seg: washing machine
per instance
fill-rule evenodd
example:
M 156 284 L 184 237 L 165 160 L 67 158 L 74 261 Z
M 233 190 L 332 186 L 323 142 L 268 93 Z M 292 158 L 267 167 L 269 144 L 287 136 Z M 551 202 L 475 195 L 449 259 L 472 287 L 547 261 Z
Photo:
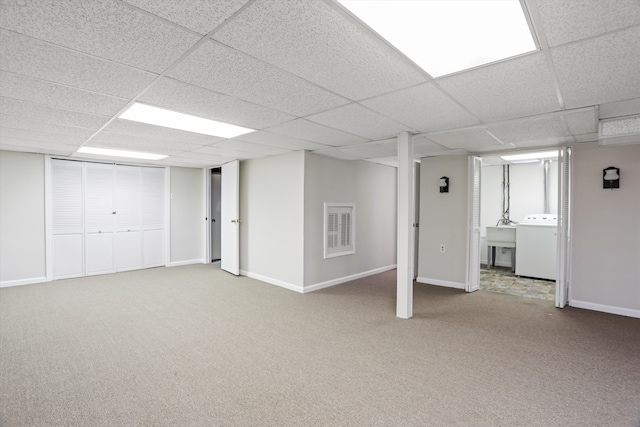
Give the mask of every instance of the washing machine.
M 557 276 L 557 215 L 547 214 L 529 214 L 517 225 L 516 234 L 516 275 L 551 280 L 556 280 Z

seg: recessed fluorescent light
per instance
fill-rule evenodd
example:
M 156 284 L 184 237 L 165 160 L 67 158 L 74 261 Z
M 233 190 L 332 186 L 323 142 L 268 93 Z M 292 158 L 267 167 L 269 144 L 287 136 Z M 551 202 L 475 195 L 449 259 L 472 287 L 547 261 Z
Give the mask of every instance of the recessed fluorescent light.
M 510 161 L 510 163 L 515 164 L 523 164 L 534 163 L 538 163 L 540 160 L 536 158 L 537 159 L 530 159 L 518 160 L 514 160 Z
M 432 76 L 437 77 L 518 55 L 535 50 L 536 46 L 524 12 L 518 0 L 497 0 L 491 1 L 469 0 L 464 1 L 366 0 L 338 0 L 342 5 Z
M 537 152 L 518 154 L 501 156 L 502 159 L 508 161 L 513 161 L 532 160 L 536 161 L 540 159 L 549 158 L 554 158 L 558 156 L 558 151 L 547 151 L 543 152 Z
M 126 110 L 118 118 L 134 121 L 186 131 L 198 133 L 225 138 L 231 138 L 254 131 L 255 130 L 207 119 L 139 103 L 135 103 Z
M 167 155 L 155 154 L 149 153 L 118 150 L 100 148 L 90 147 L 82 147 L 77 150 L 78 153 L 92 154 L 108 156 L 123 157 L 139 159 L 155 160 L 159 160 L 167 157 Z

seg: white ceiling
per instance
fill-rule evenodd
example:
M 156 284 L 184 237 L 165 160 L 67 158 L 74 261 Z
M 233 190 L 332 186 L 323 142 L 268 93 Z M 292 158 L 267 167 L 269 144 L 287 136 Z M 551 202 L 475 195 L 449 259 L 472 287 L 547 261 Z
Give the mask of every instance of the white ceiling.
M 304 150 L 346 160 L 364 159 L 394 165 L 395 137 L 401 130 L 415 133 L 415 158 L 462 153 L 486 154 L 596 141 L 598 118 L 640 114 L 640 2 L 636 0 L 524 0 L 540 49 L 529 54 L 434 79 L 331 0 L 233 0 L 204 2 L 200 0 L 43 0 L 35 1 L 3 0 L 0 7 L 0 149 L 72 156 L 81 145 L 168 154 L 168 158 L 150 163 L 194 167 L 216 166 L 234 159 L 246 159 Z M 258 130 L 230 140 L 120 120 L 116 116 L 134 100 Z

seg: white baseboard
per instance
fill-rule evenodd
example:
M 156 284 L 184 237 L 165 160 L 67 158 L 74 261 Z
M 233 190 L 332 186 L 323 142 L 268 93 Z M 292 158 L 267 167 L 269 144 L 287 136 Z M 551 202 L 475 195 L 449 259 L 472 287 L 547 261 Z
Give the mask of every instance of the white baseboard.
M 377 274 L 397 268 L 396 264 L 388 266 L 382 267 L 364 272 L 359 273 L 323 282 L 308 286 L 305 286 L 303 292 L 306 293 L 329 287 L 333 286 L 354 280 Z
M 240 270 L 240 274 L 247 277 L 274 285 L 290 290 L 300 293 L 304 293 L 303 287 L 286 282 L 258 274 L 249 272 L 244 270 Z
M 586 309 L 619 315 L 637 318 L 640 318 L 640 310 L 629 309 L 625 308 L 594 303 L 574 300 L 570 300 L 568 305 L 572 307 Z
M 181 261 L 171 262 L 166 266 L 169 267 L 173 267 L 185 265 L 197 264 L 204 263 L 204 259 L 195 259 L 193 260 L 189 260 Z
M 43 276 L 44 277 L 39 277 L 26 279 L 14 280 L 4 281 L 0 282 L 0 288 L 4 287 L 8 287 L 26 285 L 39 283 L 46 282 L 47 278 Z
M 495 266 L 503 267 L 507 267 L 511 268 L 512 266 L 510 261 L 506 262 L 498 261 L 496 261 Z M 487 265 L 487 260 L 485 259 L 481 259 L 480 262 L 481 264 L 486 265 Z
M 417 277 L 416 280 L 417 282 L 427 284 L 445 287 L 460 289 L 466 289 L 466 284 L 464 283 L 455 282 L 447 281 L 436 279 Z

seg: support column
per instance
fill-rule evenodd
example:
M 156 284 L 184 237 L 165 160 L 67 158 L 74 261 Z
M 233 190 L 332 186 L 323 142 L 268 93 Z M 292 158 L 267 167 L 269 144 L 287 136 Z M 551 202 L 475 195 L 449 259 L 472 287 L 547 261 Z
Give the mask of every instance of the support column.
M 398 187 L 397 216 L 397 299 L 396 316 L 407 320 L 413 316 L 413 268 L 414 246 L 414 216 L 413 197 L 414 193 L 413 158 L 413 136 L 408 132 L 402 132 L 397 135 L 398 155 L 398 172 L 397 183 Z

